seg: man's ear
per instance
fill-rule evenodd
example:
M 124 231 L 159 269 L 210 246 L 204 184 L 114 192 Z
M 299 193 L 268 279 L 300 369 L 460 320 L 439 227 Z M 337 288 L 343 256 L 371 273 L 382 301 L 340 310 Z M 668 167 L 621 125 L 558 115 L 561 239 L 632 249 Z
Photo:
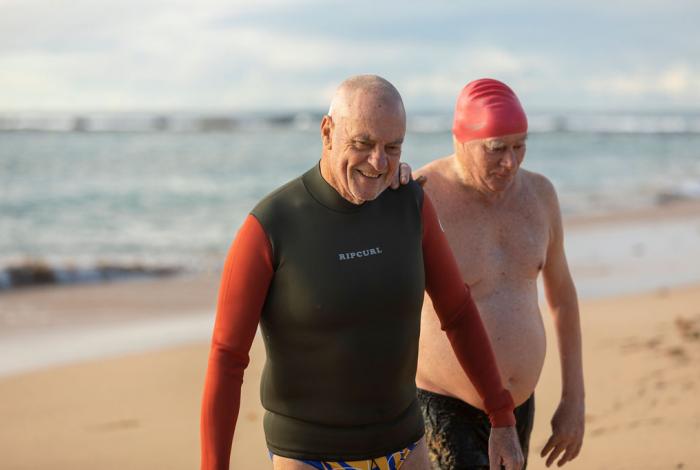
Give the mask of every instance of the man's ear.
M 333 122 L 332 117 L 328 115 L 324 115 L 321 122 L 320 128 L 323 147 L 327 150 L 332 150 L 332 140 Z

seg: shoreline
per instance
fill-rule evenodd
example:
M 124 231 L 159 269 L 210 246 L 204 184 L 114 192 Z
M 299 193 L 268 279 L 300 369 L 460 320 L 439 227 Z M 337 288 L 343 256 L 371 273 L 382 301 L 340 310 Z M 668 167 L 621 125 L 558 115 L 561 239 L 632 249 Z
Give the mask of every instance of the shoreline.
M 565 230 L 609 224 L 642 223 L 652 221 L 663 221 L 700 217 L 700 200 L 688 199 L 680 199 L 657 204 L 654 206 L 618 211 L 605 212 L 596 214 L 572 214 L 563 216 Z
M 177 277 L 205 276 L 211 274 L 211 270 L 196 271 L 184 265 L 152 265 L 144 263 L 106 263 L 101 261 L 92 266 L 54 265 L 40 258 L 28 258 L 22 261 L 18 261 L 0 269 L 0 298 L 8 293 L 17 292 L 47 287 L 61 287 L 79 285 L 104 285 L 114 283 L 137 281 L 156 281 Z M 695 219 L 700 223 L 700 200 L 674 200 L 651 207 L 590 214 L 572 214 L 563 216 L 565 233 L 601 229 L 615 229 L 632 226 L 641 226 L 663 222 L 680 222 Z M 221 260 L 225 258 L 225 253 L 221 253 Z
M 37 286 L 0 291 L 0 377 L 69 363 L 162 349 L 190 342 L 207 342 L 211 334 L 218 291 L 219 274 L 209 272 L 152 279 L 144 278 L 98 283 Z M 619 215 L 565 219 L 565 241 L 568 260 L 581 300 L 591 300 L 654 292 L 660 293 L 700 283 L 700 203 L 677 203 L 661 210 L 647 210 Z M 543 289 L 539 288 L 540 301 L 543 305 Z

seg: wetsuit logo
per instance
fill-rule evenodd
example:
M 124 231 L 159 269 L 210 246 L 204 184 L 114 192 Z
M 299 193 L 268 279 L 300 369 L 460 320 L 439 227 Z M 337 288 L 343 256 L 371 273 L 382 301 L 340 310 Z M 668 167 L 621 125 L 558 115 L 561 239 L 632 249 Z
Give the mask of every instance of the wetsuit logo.
M 380 247 L 376 247 L 368 249 L 354 252 L 340 253 L 338 254 L 339 260 L 343 261 L 347 260 L 351 260 L 357 258 L 361 258 L 375 255 L 379 255 L 383 254 L 383 253 Z

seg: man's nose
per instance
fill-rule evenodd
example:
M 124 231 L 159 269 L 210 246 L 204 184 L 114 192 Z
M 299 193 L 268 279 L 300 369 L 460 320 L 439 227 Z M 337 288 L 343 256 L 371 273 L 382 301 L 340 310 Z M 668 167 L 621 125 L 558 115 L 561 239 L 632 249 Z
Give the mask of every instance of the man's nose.
M 383 171 L 386 167 L 388 163 L 387 159 L 386 154 L 383 149 L 380 145 L 375 145 L 369 157 L 368 161 L 376 171 Z
M 500 162 L 501 166 L 510 169 L 514 169 L 517 165 L 517 158 L 515 150 L 509 147 L 505 152 L 503 157 Z

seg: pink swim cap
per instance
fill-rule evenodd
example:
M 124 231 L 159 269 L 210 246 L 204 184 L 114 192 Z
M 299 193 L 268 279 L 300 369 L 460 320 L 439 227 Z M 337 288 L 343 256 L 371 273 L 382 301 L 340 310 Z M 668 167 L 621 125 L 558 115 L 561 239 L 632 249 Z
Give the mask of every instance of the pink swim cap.
M 485 78 L 473 81 L 466 85 L 458 98 L 454 115 L 453 132 L 458 141 L 462 142 L 477 139 L 527 132 L 527 117 L 515 93 L 505 84 L 497 80 Z

